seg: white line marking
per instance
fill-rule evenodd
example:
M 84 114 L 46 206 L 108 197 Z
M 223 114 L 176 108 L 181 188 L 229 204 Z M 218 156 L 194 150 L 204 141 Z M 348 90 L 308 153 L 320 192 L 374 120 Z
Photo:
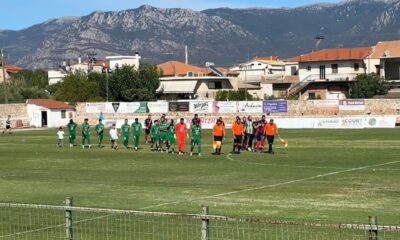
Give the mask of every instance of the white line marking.
M 400 161 L 391 161 L 393 162 L 388 162 L 380 164 L 363 166 L 361 167 L 354 168 L 342 170 L 318 175 L 310 177 L 293 180 L 290 181 L 261 186 L 250 188 L 239 190 L 227 192 L 213 195 L 197 198 L 185 200 L 169 202 L 159 204 L 141 208 L 138 210 L 144 210 L 152 208 L 165 206 L 168 205 L 172 205 L 181 203 L 207 199 L 231 195 L 239 193 L 255 191 L 270 188 L 287 185 L 294 183 L 302 182 L 316 179 L 343 173 L 356 171 L 374 167 L 377 167 L 400 163 Z M 230 153 L 227 157 L 228 159 L 232 157 Z

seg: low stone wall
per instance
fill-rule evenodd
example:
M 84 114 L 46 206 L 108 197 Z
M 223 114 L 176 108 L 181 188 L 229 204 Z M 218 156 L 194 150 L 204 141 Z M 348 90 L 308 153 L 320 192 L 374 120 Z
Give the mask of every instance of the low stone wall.
M 271 113 L 270 116 L 291 117 L 324 116 L 322 117 L 351 116 L 370 115 L 379 116 L 398 115 L 397 122 L 400 123 L 400 99 L 365 99 L 365 110 L 359 111 L 344 111 L 336 109 L 316 109 L 312 100 L 288 100 L 288 112 L 280 113 Z M 76 107 L 76 120 L 79 124 L 86 118 L 88 118 L 91 124 L 96 123 L 99 115 L 96 113 L 86 113 L 86 103 L 78 103 Z M 149 114 L 147 113 L 104 113 L 106 119 L 111 120 L 132 119 L 136 117 L 143 118 Z M 233 113 L 227 113 L 221 114 L 209 113 L 207 114 L 199 114 L 200 117 L 211 117 L 222 116 L 227 118 L 231 118 L 237 115 L 243 115 L 245 114 Z M 180 116 L 178 117 L 192 117 L 194 113 L 186 112 L 169 112 L 166 114 L 170 117 Z M 151 114 L 154 116 L 160 115 L 158 113 Z M 259 114 L 252 114 L 255 115 L 262 115 L 261 113 Z
M 12 125 L 14 127 L 27 127 L 29 126 L 29 122 L 26 104 L 24 103 L 19 103 L 17 104 L 0 104 L 0 127 L 4 126 L 8 115 L 11 115 Z M 17 126 L 21 124 L 22 122 L 22 126 Z

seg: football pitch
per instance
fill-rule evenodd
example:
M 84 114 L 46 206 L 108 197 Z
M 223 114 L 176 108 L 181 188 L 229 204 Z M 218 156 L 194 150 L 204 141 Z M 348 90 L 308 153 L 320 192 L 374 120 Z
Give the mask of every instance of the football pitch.
M 185 213 L 201 213 L 201 205 L 209 205 L 211 214 L 238 217 L 258 217 L 268 219 L 338 223 L 367 223 L 369 215 L 377 215 L 383 224 L 400 224 L 400 129 L 338 130 L 281 130 L 281 134 L 289 141 L 289 147 L 285 149 L 279 141 L 275 142 L 275 155 L 243 152 L 239 155 L 231 155 L 232 146 L 229 132 L 220 157 L 212 155 L 212 144 L 210 131 L 203 131 L 203 152 L 201 157 L 185 155 L 181 156 L 150 151 L 150 146 L 143 143 L 143 138 L 139 151 L 120 149 L 113 151 L 109 148 L 108 137 L 105 141 L 107 147 L 101 149 L 97 148 L 95 134 L 92 134 L 92 149 L 82 149 L 80 146 L 70 149 L 65 138 L 64 148 L 57 148 L 56 130 L 48 130 L 15 132 L 11 134 L 0 135 L 0 202 L 47 204 L 54 205 L 62 205 L 66 196 L 74 196 L 74 206 L 142 210 Z M 76 143 L 81 141 L 79 135 Z

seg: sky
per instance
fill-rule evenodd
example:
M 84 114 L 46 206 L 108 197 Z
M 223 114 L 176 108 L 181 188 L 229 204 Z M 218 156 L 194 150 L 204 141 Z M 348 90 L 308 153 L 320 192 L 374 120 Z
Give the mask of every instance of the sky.
M 0 29 L 6 29 L 19 30 L 48 20 L 54 18 L 65 16 L 82 16 L 98 10 L 103 11 L 115 11 L 136 8 L 142 5 L 146 4 L 158 7 L 168 8 L 171 7 L 188 8 L 196 10 L 202 10 L 210 8 L 226 7 L 235 8 L 262 7 L 292 7 L 321 2 L 337 2 L 337 0 L 1 0 L 2 13 L 0 15 Z

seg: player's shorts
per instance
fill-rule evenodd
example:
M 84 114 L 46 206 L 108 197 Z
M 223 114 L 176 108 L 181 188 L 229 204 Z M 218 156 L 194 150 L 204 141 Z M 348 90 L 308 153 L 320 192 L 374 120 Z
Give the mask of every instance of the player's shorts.
M 171 144 L 175 144 L 176 143 L 175 136 L 172 134 L 168 134 L 167 137 L 167 141 Z
M 201 145 L 201 139 L 198 137 L 194 138 L 192 138 L 192 142 L 191 140 L 192 145 Z
M 6 125 L 6 129 L 11 129 L 11 126 L 10 125 Z
M 160 137 L 159 137 L 161 141 L 167 140 L 167 132 L 160 132 Z
M 139 139 L 140 137 L 140 135 L 133 135 L 134 140 L 135 139 Z
M 111 139 L 111 143 L 113 144 L 118 140 L 113 139 Z
M 82 138 L 84 138 L 86 139 L 90 137 L 89 134 L 84 134 L 83 133 Z
M 255 137 L 257 141 L 261 141 L 264 135 L 265 134 L 256 134 Z
M 99 139 L 103 139 L 104 138 L 104 134 L 97 134 L 97 138 Z
M 214 141 L 217 141 L 222 142 L 223 138 L 223 136 L 214 136 Z
M 124 141 L 129 140 L 129 135 L 124 135 L 123 138 Z
M 145 133 L 146 135 L 150 135 L 151 131 L 150 129 L 145 129 Z
M 214 150 L 218 148 L 218 149 L 221 148 L 222 144 L 222 141 L 215 141 L 214 139 L 213 144 L 213 148 Z
M 241 135 L 235 135 L 234 138 L 234 143 L 242 143 L 243 139 L 243 136 Z
M 160 141 L 160 135 L 152 135 L 154 142 L 156 142 Z

